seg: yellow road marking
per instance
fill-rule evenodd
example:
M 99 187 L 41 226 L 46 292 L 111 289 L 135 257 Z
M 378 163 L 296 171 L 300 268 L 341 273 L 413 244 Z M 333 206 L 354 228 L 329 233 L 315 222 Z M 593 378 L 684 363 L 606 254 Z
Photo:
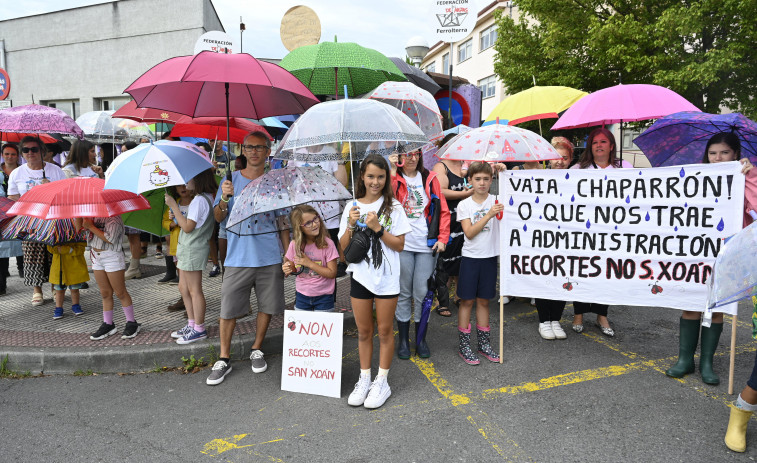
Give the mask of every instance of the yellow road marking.
M 450 400 L 454 406 L 464 405 L 470 403 L 470 399 L 465 394 L 458 394 L 454 392 L 451 386 L 436 370 L 433 363 L 428 360 L 412 356 L 411 360 L 434 386 L 435 386 L 442 396 Z
M 475 418 L 471 415 L 467 416 L 468 422 L 476 428 L 479 433 L 505 461 L 534 461 L 521 451 L 518 444 L 507 436 L 489 417 L 484 411 L 478 411 Z M 501 443 L 507 443 L 507 449 L 503 449 Z

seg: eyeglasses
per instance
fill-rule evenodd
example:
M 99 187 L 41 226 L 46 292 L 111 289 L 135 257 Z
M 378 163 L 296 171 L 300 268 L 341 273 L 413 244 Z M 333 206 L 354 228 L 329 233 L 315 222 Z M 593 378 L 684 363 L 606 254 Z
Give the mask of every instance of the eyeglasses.
M 38 153 L 40 150 L 40 148 L 38 147 L 23 147 L 21 151 L 25 154 L 30 152 L 34 153 Z
M 311 228 L 320 224 L 320 218 L 316 217 L 315 218 L 309 221 L 302 224 L 301 226 L 304 228 Z
M 418 152 L 409 152 L 411 153 L 406 153 L 403 155 L 407 158 L 418 158 L 420 157 L 420 153 Z
M 242 144 L 242 149 L 250 151 L 265 152 L 268 148 L 267 146 L 263 145 L 250 145 Z

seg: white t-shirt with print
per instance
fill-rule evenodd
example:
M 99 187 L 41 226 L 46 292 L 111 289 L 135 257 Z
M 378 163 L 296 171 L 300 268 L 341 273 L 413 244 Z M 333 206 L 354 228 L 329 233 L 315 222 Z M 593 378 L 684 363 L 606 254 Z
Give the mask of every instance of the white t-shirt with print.
M 198 195 L 193 198 L 188 207 L 186 217 L 188 220 L 192 220 L 196 223 L 195 227 L 198 229 L 204 224 L 210 213 L 210 204 L 213 200 L 209 194 L 201 194 L 203 195 Z
M 62 168 L 67 177 L 71 178 L 74 177 L 82 177 L 99 178 L 99 175 L 94 172 L 91 167 L 79 168 L 74 164 L 66 165 Z
M 350 263 L 346 271 L 351 272 L 353 278 L 371 292 L 377 295 L 390 295 L 399 294 L 400 288 L 400 257 L 398 252 L 392 250 L 381 240 L 383 255 L 382 264 L 378 269 L 374 267 L 372 262 L 362 261 L 358 263 Z M 401 204 L 397 201 L 393 200 L 391 213 L 389 217 L 380 216 L 379 220 L 387 232 L 397 236 L 405 235 L 412 230 Z M 369 212 L 378 212 L 383 202 L 383 197 L 370 204 L 364 204 L 359 201 L 355 202 L 360 211 L 360 221 L 364 223 L 366 216 Z M 338 235 L 340 239 L 347 231 L 349 220 L 349 212 L 352 206 L 349 202 L 342 215 Z M 369 256 L 373 252 L 369 249 Z
M 471 241 L 466 235 L 462 251 L 462 257 L 481 258 L 487 258 L 499 255 L 499 224 L 495 216 L 489 220 L 480 233 L 475 236 Z M 495 196 L 490 194 L 482 204 L 477 203 L 472 196 L 463 200 L 458 204 L 457 211 L 457 219 L 461 222 L 465 219 L 469 219 L 473 225 L 483 218 L 495 202 Z
M 424 188 L 422 176 L 420 172 L 416 172 L 416 176 L 411 178 L 404 175 L 403 176 L 407 186 L 407 197 L 403 207 L 411 227 L 411 232 L 405 236 L 405 243 L 404 250 L 415 252 L 431 252 L 431 248 L 427 246 L 428 231 L 428 227 L 424 213 L 425 209 L 429 203 L 429 199 Z
M 53 164 L 45 162 L 44 165 L 44 177 L 42 169 L 36 170 L 29 169 L 28 164 L 22 165 L 12 171 L 8 181 L 8 195 L 22 195 L 35 186 L 40 185 L 45 178 L 51 181 L 61 180 L 67 178 L 61 168 Z

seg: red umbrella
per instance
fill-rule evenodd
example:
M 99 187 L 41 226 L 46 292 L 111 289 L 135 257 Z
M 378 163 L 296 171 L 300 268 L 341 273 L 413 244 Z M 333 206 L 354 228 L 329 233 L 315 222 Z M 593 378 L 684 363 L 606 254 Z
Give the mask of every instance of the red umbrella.
M 134 101 L 130 101 L 114 113 L 111 117 L 116 118 L 129 119 L 141 122 L 152 123 L 161 122 L 170 123 L 174 123 L 184 115 L 175 112 L 157 109 L 142 107 L 137 107 L 137 103 Z
M 226 119 L 222 117 L 204 117 L 192 118 L 188 116 L 182 116 L 176 121 L 176 125 L 171 129 L 171 135 L 177 137 L 193 137 L 206 138 L 209 140 L 216 140 L 227 141 L 226 126 Z M 229 120 L 231 141 L 237 143 L 242 143 L 246 134 L 255 131 L 261 131 L 271 140 L 273 139 L 263 126 L 242 118 L 231 117 Z
M 11 217 L 7 213 L 10 208 L 12 207 L 15 202 L 5 197 L 0 197 L 0 222 Z
M 97 178 L 75 177 L 39 185 L 22 195 L 8 211 L 7 215 L 23 215 L 46 219 L 55 219 L 85 217 L 109 217 L 129 212 L 151 208 L 149 202 L 142 195 L 120 190 L 103 190 L 105 180 Z
M 60 141 L 49 135 L 42 133 L 20 133 L 0 132 L 0 142 L 3 143 L 7 142 L 18 143 L 26 136 L 35 136 L 40 138 L 42 142 L 46 144 L 51 143 L 55 143 Z

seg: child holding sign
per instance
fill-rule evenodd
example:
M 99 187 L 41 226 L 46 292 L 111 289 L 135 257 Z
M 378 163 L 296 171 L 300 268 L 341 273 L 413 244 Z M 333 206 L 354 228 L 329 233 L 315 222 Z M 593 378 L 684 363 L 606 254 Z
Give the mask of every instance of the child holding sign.
M 296 289 L 295 310 L 334 312 L 334 292 L 339 254 L 334 243 L 329 237 L 325 224 L 313 207 L 306 205 L 301 205 L 294 208 L 290 216 L 294 239 L 290 243 L 281 268 L 286 276 L 296 274 Z
M 458 295 L 461 299 L 458 318 L 459 340 L 459 353 L 466 363 L 476 365 L 480 363 L 470 344 L 471 325 L 470 318 L 474 300 L 476 301 L 476 315 L 478 352 L 493 362 L 499 362 L 499 355 L 495 352 L 490 343 L 489 314 L 489 302 L 496 294 L 497 270 L 497 257 L 499 253 L 499 224 L 493 218 L 504 210 L 503 204 L 496 204 L 494 195 L 489 194 L 494 170 L 489 164 L 482 162 L 473 162 L 467 172 L 468 180 L 472 185 L 474 192 L 472 196 L 460 202 L 457 208 L 457 218 L 461 223 L 466 238 L 463 246 L 458 285 Z

